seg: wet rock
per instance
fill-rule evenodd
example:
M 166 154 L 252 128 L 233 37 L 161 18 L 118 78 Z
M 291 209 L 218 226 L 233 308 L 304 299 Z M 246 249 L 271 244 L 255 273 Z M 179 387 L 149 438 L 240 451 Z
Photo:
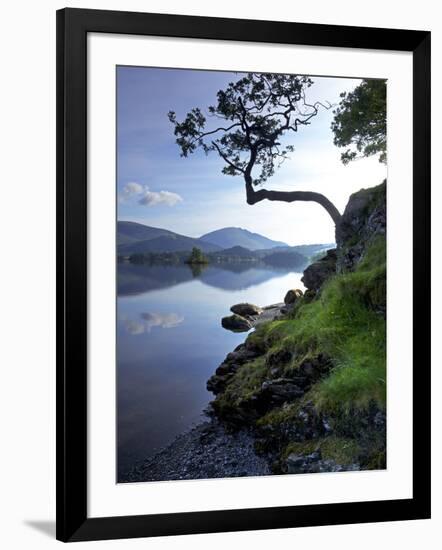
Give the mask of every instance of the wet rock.
M 294 304 L 299 298 L 303 296 L 303 292 L 299 289 L 290 289 L 286 294 L 284 298 L 284 302 L 286 305 L 290 304 Z
M 223 328 L 236 332 L 246 332 L 250 330 L 253 326 L 251 322 L 247 319 L 237 314 L 233 314 L 233 315 L 222 318 L 221 323 Z
M 326 280 L 328 279 L 336 273 L 336 268 L 337 254 L 336 249 L 327 250 L 326 256 L 315 262 L 306 268 L 303 273 L 301 280 L 308 290 L 311 290 L 317 292 Z
M 232 313 L 239 315 L 243 317 L 247 317 L 256 316 L 261 314 L 263 310 L 259 307 L 253 304 L 247 303 L 238 303 L 240 304 L 233 305 L 230 309 Z

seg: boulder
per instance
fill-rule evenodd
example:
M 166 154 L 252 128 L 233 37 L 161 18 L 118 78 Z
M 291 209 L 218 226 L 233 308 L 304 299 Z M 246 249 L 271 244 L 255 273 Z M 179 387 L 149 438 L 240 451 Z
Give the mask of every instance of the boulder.
M 280 404 L 300 397 L 305 393 L 290 379 L 281 378 L 273 380 L 264 381 L 261 387 L 261 398 L 273 404 Z
M 207 390 L 215 394 L 216 395 L 224 391 L 227 383 L 231 377 L 231 375 L 221 375 L 215 374 L 210 377 L 206 384 Z
M 232 306 L 230 309 L 232 313 L 245 317 L 261 315 L 263 309 L 253 304 L 247 303 L 240 303 Z
M 246 332 L 250 330 L 253 325 L 249 320 L 242 316 L 237 314 L 233 314 L 233 315 L 222 318 L 221 323 L 223 328 L 230 330 L 234 332 Z
M 336 273 L 336 266 L 337 256 L 336 249 L 327 250 L 326 256 L 315 262 L 306 268 L 303 273 L 301 280 L 308 290 L 311 290 L 317 292 L 326 280 L 328 279 Z
M 266 358 L 266 362 L 267 366 L 271 367 L 275 367 L 286 364 L 292 360 L 293 355 L 291 351 L 284 349 L 280 349 L 269 353 Z
M 386 236 L 386 180 L 380 185 L 367 189 L 363 189 L 351 195 L 341 219 L 336 228 L 336 241 L 339 252 L 337 264 L 337 272 L 353 271 L 362 258 L 367 248 L 378 235 Z
M 299 289 L 290 289 L 286 294 L 284 298 L 284 302 L 286 305 L 293 304 L 301 297 L 303 296 L 303 292 Z

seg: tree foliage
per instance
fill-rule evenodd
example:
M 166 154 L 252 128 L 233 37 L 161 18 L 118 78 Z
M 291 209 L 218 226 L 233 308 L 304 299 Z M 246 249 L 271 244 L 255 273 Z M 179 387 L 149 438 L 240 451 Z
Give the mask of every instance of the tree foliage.
M 168 115 L 175 128 L 176 142 L 181 150 L 181 155 L 186 157 L 198 148 L 202 148 L 206 153 L 216 152 L 224 161 L 223 173 L 230 176 L 241 175 L 255 186 L 261 184 L 274 174 L 276 167 L 280 165 L 294 149 L 292 145 L 282 145 L 280 139 L 286 133 L 297 132 L 299 127 L 308 125 L 313 117 L 318 113 L 319 103 L 308 104 L 304 91 L 314 83 L 308 76 L 250 73 L 235 82 L 230 82 L 226 88 L 218 92 L 216 104 L 208 107 L 207 116 L 197 107 L 191 110 L 182 121 L 178 123 L 175 112 L 170 111 Z M 259 168 L 259 173 L 252 175 L 253 168 Z
M 342 162 L 346 164 L 357 158 L 370 156 L 379 153 L 379 161 L 385 163 L 387 158 L 386 147 L 386 84 L 384 80 L 371 80 L 365 80 L 351 92 L 341 94 L 341 100 L 337 108 L 333 112 L 335 116 L 331 126 L 334 136 L 334 144 L 340 147 L 348 147 L 341 155 Z
M 191 264 L 204 264 L 208 263 L 208 259 L 207 258 L 203 253 L 201 249 L 197 247 L 193 247 L 191 253 L 189 257 L 186 261 L 186 263 Z
M 340 213 L 327 197 L 319 193 L 311 191 L 281 191 L 262 189 L 254 190 L 269 179 L 280 165 L 294 149 L 293 145 L 283 143 L 286 134 L 295 134 L 302 127 L 309 125 L 321 107 L 328 109 L 331 105 L 318 102 L 309 103 L 306 98 L 306 90 L 314 84 L 309 76 L 249 73 L 234 82 L 230 82 L 225 89 L 218 91 L 216 104 L 208 107 L 206 114 L 198 107 L 193 108 L 180 123 L 174 111 L 167 113 L 173 125 L 177 143 L 181 150 L 181 156 L 186 157 L 200 148 L 207 154 L 216 152 L 224 161 L 222 172 L 227 175 L 243 177 L 245 184 L 247 203 L 252 205 L 264 200 L 289 202 L 300 201 L 313 201 L 325 208 L 336 225 L 340 219 Z

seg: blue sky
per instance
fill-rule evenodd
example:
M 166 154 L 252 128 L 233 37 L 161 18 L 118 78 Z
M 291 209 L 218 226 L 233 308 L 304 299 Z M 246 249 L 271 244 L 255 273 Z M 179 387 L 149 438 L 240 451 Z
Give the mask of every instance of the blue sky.
M 166 228 L 190 236 L 197 237 L 207 232 L 227 226 L 241 227 L 293 245 L 305 243 L 330 242 L 334 241 L 334 227 L 328 215 L 320 206 L 313 203 L 286 203 L 263 201 L 253 206 L 246 205 L 243 178 L 222 175 L 223 161 L 213 153 L 208 156 L 199 151 L 187 158 L 181 158 L 167 113 L 173 109 L 180 121 L 192 107 L 198 106 L 203 109 L 215 103 L 216 92 L 242 75 L 237 73 L 137 67 L 117 67 L 117 153 L 118 219 L 135 221 L 156 227 Z M 297 134 L 291 134 L 289 142 L 295 146 L 295 150 L 272 178 L 265 183 L 266 188 L 284 190 L 314 190 L 325 194 L 342 212 L 350 194 L 362 188 L 377 185 L 386 177 L 386 167 L 375 158 L 361 159 L 344 167 L 340 161 L 340 150 L 334 146 L 330 124 L 333 117 L 331 110 L 323 109 L 312 121 L 312 125 L 300 129 Z M 314 84 L 307 92 L 309 101 L 327 101 L 338 104 L 340 92 L 353 89 L 361 81 L 352 79 L 312 77 Z

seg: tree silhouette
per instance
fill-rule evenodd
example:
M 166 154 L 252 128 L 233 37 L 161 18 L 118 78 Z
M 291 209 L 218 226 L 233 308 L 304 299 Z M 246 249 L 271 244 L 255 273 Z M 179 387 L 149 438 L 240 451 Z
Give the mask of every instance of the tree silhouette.
M 176 142 L 181 150 L 181 156 L 186 157 L 200 148 L 207 154 L 215 151 L 224 161 L 223 173 L 232 176 L 242 176 L 245 183 L 247 204 L 253 205 L 263 200 L 290 202 L 299 201 L 312 201 L 320 204 L 337 224 L 342 216 L 330 200 L 322 194 L 310 191 L 278 191 L 261 188 L 257 189 L 273 175 L 275 171 L 294 149 L 293 145 L 281 145 L 281 139 L 285 134 L 296 133 L 303 127 L 309 125 L 321 107 L 328 109 L 332 106 L 318 102 L 308 103 L 305 92 L 314 82 L 307 76 L 250 73 L 237 81 L 229 83 L 225 89 L 218 91 L 216 104 L 207 108 L 207 117 L 198 106 L 192 109 L 180 123 L 174 111 L 170 111 L 168 115 L 175 128 Z M 211 124 L 208 119 L 217 122 Z

